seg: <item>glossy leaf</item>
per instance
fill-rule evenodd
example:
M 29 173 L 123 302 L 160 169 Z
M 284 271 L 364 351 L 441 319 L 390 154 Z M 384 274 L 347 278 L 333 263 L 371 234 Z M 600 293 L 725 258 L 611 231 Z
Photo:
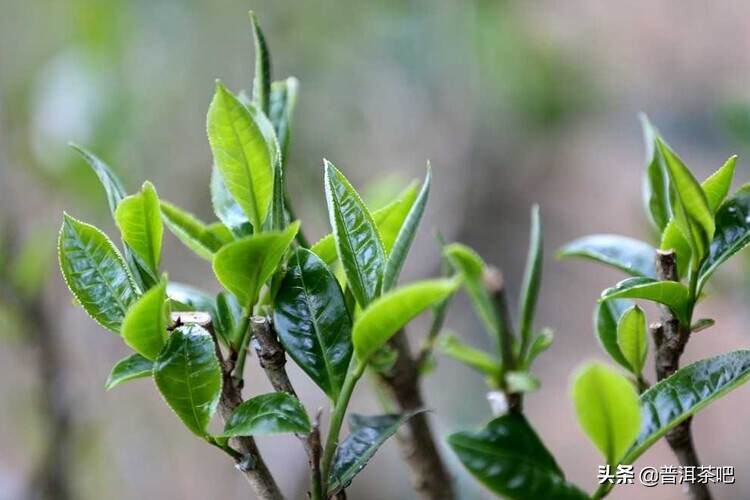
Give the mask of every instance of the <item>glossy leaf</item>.
M 733 155 L 715 172 L 704 181 L 701 186 L 705 194 L 710 211 L 714 214 L 728 194 L 730 190 L 734 174 L 736 164 L 737 156 Z
M 352 320 L 346 307 L 343 293 L 335 277 L 320 258 L 307 249 L 299 248 L 290 259 L 289 267 L 274 302 L 274 322 L 278 336 L 287 353 L 333 401 L 337 401 L 348 367 L 352 352 L 351 334 L 352 330 Z
M 162 245 L 163 231 L 163 225 L 160 213 L 160 203 L 156 191 L 151 183 L 147 181 L 143 185 L 139 193 L 124 198 L 117 207 L 114 216 L 122 235 L 123 240 L 154 276 L 158 276 Z
M 428 165 L 426 177 L 418 196 L 410 208 L 400 229 L 399 230 L 392 248 L 388 255 L 383 278 L 383 292 L 389 291 L 395 286 L 415 236 L 427 202 L 431 181 L 431 167 Z
M 89 151 L 78 145 L 70 143 L 71 147 L 81 154 L 97 176 L 105 191 L 110 209 L 113 215 L 118 205 L 127 194 L 120 180 L 106 163 Z
M 119 252 L 105 234 L 95 227 L 77 220 L 65 214 L 58 241 L 58 254 L 61 271 L 68 287 L 78 302 L 90 316 L 102 326 L 113 332 L 119 332 L 128 307 L 138 298 L 135 285 Z
M 276 392 L 253 397 L 238 406 L 225 425 L 222 437 L 247 436 L 252 436 L 285 433 L 310 433 L 311 425 L 305 410 L 297 398 L 285 392 Z
M 295 221 L 286 230 L 279 232 L 268 232 L 246 237 L 224 246 L 215 255 L 213 261 L 213 269 L 219 281 L 224 287 L 235 295 L 244 307 L 255 303 L 263 285 L 275 272 L 299 228 L 299 222 Z
M 659 150 L 656 145 L 657 132 L 644 113 L 640 115 L 643 132 L 644 142 L 646 149 L 646 173 L 644 180 L 643 191 L 647 214 L 652 223 L 659 232 L 663 231 L 671 217 L 671 210 L 669 202 L 669 177 L 664 165 L 664 161 Z
M 220 171 L 214 166 L 212 169 L 210 183 L 211 199 L 214 211 L 218 219 L 224 223 L 237 238 L 251 235 L 253 231 L 252 225 L 240 206 L 234 199 L 227 189 Z
M 234 336 L 244 332 L 238 330 L 243 315 L 242 306 L 233 294 L 226 292 L 220 292 L 216 298 L 216 309 L 215 328 L 217 333 L 224 341 L 227 345 L 237 345 L 240 339 Z
M 607 234 L 596 234 L 583 237 L 567 244 L 559 250 L 557 254 L 558 258 L 580 257 L 593 260 L 616 268 L 636 277 L 656 277 L 654 261 L 656 250 L 650 245 L 644 242 L 624 236 Z
M 355 322 L 352 334 L 352 339 L 355 351 L 360 362 L 366 362 L 369 358 L 378 348 L 386 343 L 393 335 L 415 317 L 429 308 L 439 303 L 455 291 L 460 284 L 457 279 L 438 279 L 422 281 L 398 288 L 378 298 L 362 312 Z
M 222 383 L 222 376 L 218 360 L 216 356 L 214 342 L 210 334 L 204 328 L 194 325 L 179 327 L 169 336 L 169 340 L 154 365 L 154 378 L 157 386 L 167 403 L 188 428 L 195 434 L 202 437 L 207 434 L 207 427 L 218 405 Z
M 601 296 L 601 300 L 608 300 L 621 298 L 640 299 L 648 300 L 670 306 L 681 321 L 687 322 L 687 310 L 689 299 L 689 292 L 686 286 L 681 283 L 672 281 L 659 281 L 648 278 L 629 278 L 620 282 L 616 285 L 603 291 Z
M 678 275 L 680 278 L 687 276 L 691 261 L 692 251 L 689 242 L 687 241 L 678 227 L 674 219 L 671 219 L 667 225 L 661 237 L 660 248 L 663 250 L 674 250 L 678 269 Z
M 693 175 L 678 156 L 662 141 L 657 138 L 657 146 L 665 161 L 665 165 L 670 178 L 672 188 L 670 201 L 675 223 L 691 245 L 694 262 L 699 262 L 707 252 L 709 243 L 713 237 L 714 229 L 714 220 L 704 191 Z
M 174 235 L 186 246 L 204 259 L 211 260 L 214 253 L 224 245 L 232 240 L 231 234 L 228 234 L 215 226 L 206 224 L 189 213 L 170 203 L 162 200 L 160 205 L 162 217 L 167 226 Z
M 575 408 L 580 426 L 603 455 L 609 465 L 617 465 L 618 460 L 633 443 L 640 429 L 641 419 L 638 396 L 631 383 L 622 375 L 605 365 L 597 363 L 589 363 L 580 368 L 574 378 L 572 393 Z
M 152 376 L 153 366 L 153 362 L 138 354 L 133 354 L 115 363 L 105 385 L 107 391 L 121 384 L 134 379 L 148 377 Z
M 350 433 L 338 446 L 328 481 L 328 496 L 332 496 L 337 492 L 349 486 L 355 476 L 364 468 L 380 447 L 386 440 L 396 433 L 400 426 L 417 414 L 425 410 L 417 410 L 399 415 L 388 415 L 368 416 L 352 413 L 348 417 Z
M 281 81 L 273 82 L 271 85 L 270 106 L 268 115 L 270 120 L 273 125 L 279 144 L 284 164 L 287 165 L 287 157 L 292 128 L 291 126 L 294 110 L 296 105 L 299 83 L 296 78 L 291 77 Z
M 444 334 L 439 337 L 438 347 L 443 354 L 460 362 L 486 375 L 498 377 L 500 373 L 500 362 L 492 356 L 463 342 L 460 338 L 452 334 Z
M 560 500 L 583 500 L 589 497 L 574 485 L 566 481 L 561 470 L 550 453 L 522 414 L 514 412 L 497 418 L 489 422 L 486 427 L 477 431 L 463 431 L 448 436 L 448 443 L 461 462 L 476 479 L 493 492 L 506 498 L 516 500 L 534 500 L 544 498 Z
M 525 270 L 519 300 L 519 326 L 521 341 L 521 356 L 525 358 L 530 345 L 534 318 L 538 298 L 542 272 L 543 244 L 539 212 L 539 208 L 536 204 L 531 211 L 531 219 L 530 240 Z
M 594 320 L 595 331 L 600 344 L 605 351 L 609 354 L 611 358 L 628 371 L 632 368 L 624 356 L 620 349 L 617 338 L 617 325 L 623 313 L 634 304 L 632 301 L 624 299 L 615 299 L 601 302 L 597 305 Z
M 359 305 L 364 308 L 380 294 L 385 261 L 384 249 L 374 222 L 370 213 L 355 190 L 348 181 L 330 162 L 325 161 L 325 188 L 329 217 L 336 243 L 337 252 L 347 277 L 347 282 Z
M 266 117 L 251 104 L 247 106 L 243 104 L 218 81 L 215 95 L 209 108 L 207 122 L 208 136 L 215 163 L 228 191 L 242 209 L 256 232 L 260 230 L 268 214 L 273 194 L 273 169 L 279 153 L 272 126 Z
M 162 279 L 160 283 L 150 289 L 135 302 L 128 310 L 122 325 L 122 336 L 125 343 L 135 351 L 151 361 L 155 360 L 166 342 L 167 338 L 167 316 L 168 312 L 166 298 L 166 280 Z
M 617 326 L 617 342 L 620 351 L 627 362 L 632 372 L 636 375 L 640 375 L 644 367 L 648 351 L 648 347 L 646 317 L 642 309 L 636 305 L 624 311 L 619 320 Z
M 265 37 L 260 27 L 255 12 L 249 12 L 254 41 L 255 51 L 255 74 L 253 82 L 253 100 L 258 106 L 261 111 L 268 114 L 270 106 L 271 84 L 271 60 Z
M 167 286 L 167 294 L 169 298 L 187 307 L 191 311 L 199 311 L 209 313 L 213 317 L 216 315 L 215 304 L 212 298 L 206 293 L 191 286 L 182 283 L 170 281 Z
M 717 268 L 735 254 L 747 246 L 750 241 L 750 184 L 746 184 L 728 199 L 718 210 L 716 214 L 716 231 L 710 247 L 709 254 L 699 270 L 698 290 L 702 289 L 709 278 Z

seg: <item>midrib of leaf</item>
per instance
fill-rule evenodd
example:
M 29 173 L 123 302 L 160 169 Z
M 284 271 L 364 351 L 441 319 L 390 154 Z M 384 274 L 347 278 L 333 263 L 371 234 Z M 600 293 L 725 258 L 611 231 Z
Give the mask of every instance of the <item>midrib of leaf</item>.
M 90 250 L 92 253 L 89 253 L 89 249 L 87 245 L 83 246 L 77 231 L 75 231 L 76 237 L 74 241 L 78 244 L 79 250 L 83 252 L 86 255 L 88 260 L 93 263 L 93 267 L 102 282 L 109 291 L 111 295 L 115 297 L 117 304 L 124 315 L 127 310 L 127 306 L 122 301 L 122 299 L 119 294 L 112 288 L 111 284 L 102 271 L 100 267 L 101 262 L 94 258 L 92 254 L 96 252 L 96 247 Z M 125 265 L 116 248 L 112 247 L 115 250 L 116 258 L 120 259 L 124 270 L 125 269 Z M 102 244 L 105 246 L 110 246 L 106 241 Z M 100 246 L 102 243 L 95 243 L 96 246 Z
M 192 365 L 187 349 L 187 336 L 184 336 L 185 342 L 182 347 L 182 351 L 185 361 L 185 384 L 186 384 L 191 411 L 197 428 L 201 429 L 202 432 L 206 433 L 202 428 L 199 418 L 196 411 L 196 407 L 193 395 L 193 389 L 189 369 Z
M 336 186 L 332 186 L 332 195 L 335 199 L 335 206 L 337 214 L 344 232 L 347 245 L 352 254 L 358 279 L 361 286 L 365 283 L 360 266 L 359 259 L 357 258 L 355 250 L 352 243 L 350 234 L 346 224 L 343 218 L 343 214 L 341 208 L 341 201 L 337 192 Z M 362 292 L 366 292 L 363 288 Z M 364 297 L 369 300 L 369 297 Z
M 142 196 L 143 204 L 144 230 L 146 238 L 146 242 L 150 252 L 151 263 L 154 272 L 158 272 L 157 259 L 155 248 L 153 244 L 153 235 L 150 221 L 153 219 L 153 214 L 150 209 L 149 203 L 144 192 Z M 157 215 L 160 219 L 160 214 Z
M 235 125 L 234 111 L 234 107 L 230 108 L 227 105 L 227 99 L 226 95 L 222 93 L 222 97 L 224 104 L 229 110 L 229 117 L 232 131 L 240 147 L 242 153 L 242 157 L 244 161 L 244 167 L 247 174 L 247 179 L 249 187 L 249 194 L 252 199 L 251 205 L 253 210 L 253 216 L 259 227 L 263 223 L 260 220 L 260 209 L 257 198 L 255 195 L 253 179 L 247 155 L 243 141 L 242 141 Z

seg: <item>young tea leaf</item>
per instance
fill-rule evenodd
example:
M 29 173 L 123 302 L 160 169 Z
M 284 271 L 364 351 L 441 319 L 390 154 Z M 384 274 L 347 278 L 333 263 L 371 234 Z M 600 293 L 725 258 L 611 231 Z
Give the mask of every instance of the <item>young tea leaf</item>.
M 296 78 L 291 77 L 281 81 L 273 82 L 271 86 L 270 107 L 268 115 L 270 120 L 273 125 L 279 144 L 284 164 L 286 167 L 290 139 L 291 137 L 291 125 L 297 98 L 299 83 Z
M 226 423 L 221 437 L 248 436 L 265 435 L 283 433 L 310 433 L 311 426 L 307 413 L 297 398 L 285 392 L 275 392 L 254 397 L 239 405 Z
M 525 271 L 519 301 L 519 322 L 521 342 L 520 355 L 525 358 L 530 345 L 534 318 L 541 280 L 543 252 L 543 246 L 539 213 L 539 208 L 536 204 L 531 211 L 531 220 L 530 239 Z
M 627 362 L 633 374 L 640 377 L 646 360 L 648 349 L 646 317 L 642 309 L 635 305 L 623 313 L 620 318 L 617 325 L 617 342 L 620 351 Z
M 155 189 L 151 183 L 146 180 L 139 193 L 124 198 L 117 207 L 115 214 L 115 220 L 121 232 L 123 240 L 145 264 L 147 268 L 154 276 L 158 276 L 162 245 L 163 227 L 160 211 L 160 203 Z
M 618 344 L 617 333 L 617 325 L 623 313 L 629 308 L 633 306 L 633 302 L 625 299 L 615 299 L 601 302 L 597 306 L 594 317 L 594 328 L 601 347 L 609 354 L 611 358 L 627 370 L 630 371 L 631 367 L 621 351 Z
M 240 333 L 245 333 L 238 330 L 243 315 L 242 306 L 233 294 L 226 292 L 220 292 L 216 298 L 216 314 L 214 322 L 214 326 L 219 337 L 228 345 L 237 345 L 241 339 L 233 337 Z
M 215 352 L 215 346 L 210 334 L 204 328 L 194 325 L 179 327 L 171 334 L 165 347 L 154 364 L 154 379 L 159 390 L 167 403 L 188 428 L 199 437 L 206 437 L 207 427 L 218 405 L 222 383 L 222 374 Z
M 672 281 L 659 281 L 648 278 L 627 278 L 616 285 L 603 291 L 600 301 L 623 298 L 648 300 L 670 306 L 681 321 L 687 322 L 687 310 L 689 299 L 689 292 L 686 286 L 681 283 Z
M 206 293 L 191 286 L 182 283 L 170 281 L 167 286 L 167 295 L 173 302 L 173 310 L 174 308 L 174 301 L 186 307 L 187 309 L 182 308 L 182 310 L 191 311 L 197 311 L 209 313 L 214 319 L 216 316 L 216 307 L 212 298 Z
M 492 356 L 463 342 L 460 338 L 452 334 L 444 334 L 439 337 L 438 347 L 443 354 L 460 362 L 484 374 L 498 379 L 500 375 L 500 362 Z
M 113 388 L 121 384 L 134 379 L 148 377 L 152 376 L 153 366 L 153 362 L 138 354 L 133 354 L 115 363 L 105 385 L 105 390 L 109 391 Z
M 343 293 L 336 279 L 324 262 L 309 250 L 300 248 L 290 258 L 288 270 L 277 293 L 274 305 L 274 322 L 279 339 L 289 355 L 333 401 L 337 401 L 348 367 L 352 352 L 351 334 L 352 320 L 346 307 Z
M 580 368 L 575 376 L 573 383 L 572 395 L 579 423 L 581 427 L 591 440 L 602 453 L 608 464 L 617 465 L 618 460 L 636 439 L 641 425 L 641 417 L 638 396 L 632 385 L 626 378 L 607 366 L 597 363 L 589 363 Z
M 97 176 L 105 191 L 109 207 L 113 215 L 118 205 L 127 194 L 120 180 L 106 163 L 89 151 L 78 145 L 70 143 L 71 147 L 81 154 Z
M 655 257 L 655 249 L 650 245 L 644 242 L 624 236 L 605 234 L 597 234 L 583 237 L 569 243 L 560 249 L 557 254 L 558 258 L 580 257 L 593 260 L 616 268 L 636 277 L 656 277 L 654 261 Z
M 662 234 L 660 245 L 660 249 L 665 250 L 670 250 L 674 251 L 678 270 L 678 277 L 683 277 L 687 276 L 691 261 L 692 252 L 690 244 L 685 238 L 676 223 L 675 219 L 671 219 L 664 230 Z
M 213 257 L 213 254 L 226 244 L 233 240 L 232 236 L 224 226 L 207 225 L 189 213 L 170 203 L 162 200 L 160 204 L 162 218 L 170 230 L 184 245 L 201 257 L 210 261 Z
M 152 361 L 156 359 L 167 340 L 167 311 L 166 279 L 162 279 L 160 283 L 150 289 L 135 302 L 128 310 L 122 325 L 122 336 L 125 343 L 139 354 Z
M 264 114 L 269 114 L 270 105 L 271 85 L 271 60 L 265 37 L 259 25 L 256 14 L 252 10 L 249 14 L 253 34 L 255 49 L 255 74 L 253 82 L 253 100 Z
M 253 235 L 253 227 L 243 210 L 228 191 L 221 173 L 214 165 L 212 169 L 210 183 L 211 199 L 214 212 L 219 220 L 223 222 L 236 238 Z
M 138 291 L 121 255 L 105 234 L 95 227 L 77 220 L 65 214 L 58 240 L 58 254 L 60 267 L 66 283 L 77 301 L 92 318 L 105 328 L 115 333 L 119 332 L 128 307 L 136 300 Z
M 643 191 L 647 214 L 652 223 L 659 232 L 663 231 L 671 217 L 671 210 L 669 202 L 669 177 L 666 171 L 663 158 L 656 144 L 657 132 L 644 113 L 640 115 L 643 132 L 644 142 L 646 149 L 646 174 L 644 178 Z
M 714 214 L 729 193 L 736 165 L 737 156 L 733 155 L 721 167 L 704 181 L 701 186 L 706 196 L 709 208 Z

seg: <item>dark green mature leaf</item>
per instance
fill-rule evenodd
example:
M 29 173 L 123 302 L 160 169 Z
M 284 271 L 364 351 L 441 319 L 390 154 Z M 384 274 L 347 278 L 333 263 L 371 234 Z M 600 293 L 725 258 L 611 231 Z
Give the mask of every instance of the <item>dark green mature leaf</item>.
M 160 203 L 155 189 L 151 183 L 146 180 L 139 193 L 125 197 L 117 207 L 114 216 L 122 235 L 122 239 L 141 261 L 147 266 L 147 270 L 154 276 L 158 276 L 162 245 L 163 227 L 160 211 Z
M 207 434 L 207 427 L 218 405 L 222 383 L 222 376 L 212 337 L 205 329 L 196 325 L 179 327 L 171 334 L 166 345 L 154 365 L 154 377 L 156 384 L 167 403 L 188 428 L 196 435 L 204 438 Z
M 530 345 L 534 318 L 541 280 L 542 271 L 543 245 L 538 205 L 533 205 L 531 212 L 531 220 L 530 239 L 525 271 L 519 301 L 519 320 L 521 343 L 521 356 L 525 358 Z
M 380 294 L 385 263 L 385 252 L 373 218 L 358 194 L 344 176 L 331 163 L 325 160 L 325 188 L 329 217 L 336 243 L 337 252 L 346 275 L 348 284 L 360 307 L 364 308 Z
M 632 369 L 620 350 L 617 340 L 617 326 L 620 318 L 624 312 L 633 305 L 632 301 L 624 299 L 619 300 L 615 299 L 601 302 L 597 306 L 594 317 L 594 329 L 601 346 L 611 357 L 615 361 L 627 370 Z
M 522 414 L 514 412 L 494 419 L 479 431 L 463 431 L 448 436 L 448 443 L 463 464 L 473 476 L 493 492 L 506 498 L 516 500 L 534 500 L 545 498 L 560 500 L 583 500 L 589 497 L 574 485 L 566 481 L 562 472 L 552 456 Z
M 268 232 L 246 237 L 224 246 L 215 254 L 213 262 L 213 269 L 219 281 L 224 287 L 235 295 L 244 307 L 254 304 L 264 283 L 273 275 L 280 263 L 285 253 L 299 229 L 299 222 L 296 221 L 283 231 L 277 232 Z
M 735 254 L 747 246 L 750 242 L 750 184 L 746 184 L 730 197 L 718 210 L 715 217 L 716 225 L 716 231 L 707 257 L 699 270 L 698 290 L 701 290 L 709 278 L 717 268 Z
M 152 376 L 153 366 L 153 362 L 138 354 L 133 354 L 119 361 L 114 365 L 105 385 L 105 390 L 109 390 L 123 383 L 134 379 L 148 377 Z
M 681 283 L 673 281 L 659 281 L 649 278 L 627 278 L 616 285 L 603 291 L 601 297 L 602 301 L 621 298 L 642 299 L 649 300 L 669 306 L 682 322 L 687 322 L 687 310 L 689 299 L 689 292 L 686 286 Z
M 82 156 L 90 166 L 99 179 L 105 191 L 110 209 L 113 215 L 117 207 L 121 200 L 127 196 L 126 192 L 121 182 L 108 165 L 94 154 L 82 147 L 70 142 L 70 146 L 82 155 Z
M 733 155 L 715 172 L 704 181 L 701 185 L 706 197 L 709 208 L 714 214 L 729 193 L 734 173 L 737 159 L 737 155 Z
M 259 25 L 256 14 L 252 11 L 249 13 L 255 46 L 255 74 L 253 82 L 253 100 L 264 113 L 268 114 L 270 109 L 271 83 L 271 60 L 265 37 Z
M 208 137 L 215 163 L 229 192 L 243 210 L 256 232 L 260 230 L 268 214 L 273 195 L 274 166 L 279 156 L 279 152 L 272 126 L 263 113 L 250 104 L 246 106 L 241 102 L 218 81 L 215 95 L 209 108 L 207 120 Z
M 666 170 L 669 174 L 672 188 L 670 202 L 675 223 L 691 245 L 693 260 L 697 264 L 706 254 L 715 229 L 713 217 L 703 189 L 690 171 L 681 160 L 661 139 L 657 138 L 657 146 L 665 161 Z
M 65 214 L 58 241 L 58 254 L 61 271 L 69 289 L 87 313 L 102 326 L 115 333 L 119 331 L 128 307 L 137 299 L 137 289 L 120 253 L 104 233 L 95 227 L 75 219 Z
M 641 420 L 640 433 L 635 442 L 619 462 L 627 464 L 632 463 L 656 441 L 677 425 L 706 406 L 747 381 L 750 376 L 750 350 L 738 350 L 699 361 L 680 369 L 673 375 L 655 384 L 640 396 Z
M 221 172 L 213 165 L 211 174 L 210 187 L 212 204 L 217 218 L 224 223 L 237 238 L 251 235 L 253 231 L 252 225 L 240 206 L 234 199 L 227 189 Z
M 639 377 L 645 364 L 648 351 L 648 347 L 646 317 L 642 309 L 635 305 L 623 313 L 618 321 L 617 330 L 617 343 L 623 356 L 627 361 L 633 374 Z
M 273 82 L 271 88 L 269 118 L 274 127 L 281 151 L 284 165 L 287 165 L 287 157 L 292 128 L 291 125 L 297 98 L 299 83 L 297 79 L 292 76 L 284 80 Z
M 492 356 L 463 342 L 460 338 L 452 334 L 444 334 L 439 337 L 437 346 L 443 354 L 460 362 L 478 371 L 483 374 L 495 377 L 499 377 L 500 373 L 500 362 Z
M 669 202 L 669 177 L 664 166 L 664 161 L 659 150 L 656 145 L 657 132 L 644 113 L 640 117 L 646 150 L 646 174 L 644 178 L 643 191 L 647 215 L 658 231 L 663 231 L 671 217 L 671 208 Z
M 431 169 L 428 163 L 426 177 L 418 196 L 410 208 L 400 229 L 399 230 L 392 248 L 388 256 L 384 272 L 383 283 L 383 292 L 388 291 L 395 286 L 415 236 L 424 211 L 429 193 L 431 178 Z
M 396 289 L 378 298 L 364 310 L 355 322 L 352 334 L 352 340 L 357 357 L 360 362 L 366 362 L 373 353 L 384 344 L 399 330 L 415 317 L 427 309 L 443 301 L 457 289 L 461 282 L 455 279 L 444 279 L 426 280 Z
M 337 492 L 349 486 L 355 476 L 364 468 L 380 447 L 386 440 L 397 432 L 398 428 L 411 418 L 425 410 L 417 410 L 399 415 L 392 414 L 373 416 L 368 416 L 352 413 L 348 417 L 350 433 L 338 446 L 328 481 L 328 496 L 332 496 Z
M 150 360 L 155 360 L 161 351 L 167 339 L 167 316 L 168 312 L 166 290 L 166 279 L 162 279 L 160 283 L 150 289 L 143 295 L 129 308 L 122 324 L 122 336 L 125 343 L 138 353 Z
M 624 236 L 607 234 L 597 234 L 582 237 L 567 244 L 559 250 L 557 254 L 558 258 L 581 257 L 593 260 L 616 268 L 636 277 L 656 277 L 654 261 L 656 250 L 650 245 L 644 242 Z
M 333 401 L 337 401 L 348 367 L 352 352 L 351 334 L 352 320 L 346 307 L 343 293 L 335 277 L 320 258 L 307 249 L 299 248 L 289 260 L 289 267 L 276 297 L 274 305 L 274 322 L 278 336 L 286 351 L 303 370 Z
M 160 204 L 162 217 L 167 226 L 176 237 L 186 246 L 204 259 L 211 260 L 214 253 L 220 249 L 224 244 L 228 243 L 233 239 L 231 234 L 224 226 L 208 225 L 191 214 L 168 202 L 162 200 Z
M 254 397 L 239 405 L 227 421 L 223 431 L 220 437 L 249 436 L 284 433 L 310 433 L 311 425 L 304 408 L 296 397 L 284 392 L 275 392 Z
M 633 386 L 625 377 L 606 365 L 598 363 L 588 363 L 579 369 L 574 378 L 572 393 L 573 400 L 580 426 L 600 451 L 610 465 L 617 465 L 618 460 L 636 439 L 641 425 L 641 419 L 638 396 Z

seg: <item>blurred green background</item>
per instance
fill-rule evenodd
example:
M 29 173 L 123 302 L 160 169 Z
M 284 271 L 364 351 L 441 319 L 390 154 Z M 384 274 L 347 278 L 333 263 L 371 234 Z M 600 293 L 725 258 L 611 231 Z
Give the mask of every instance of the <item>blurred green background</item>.
M 328 231 L 322 185 L 322 158 L 329 158 L 375 203 L 422 174 L 428 158 L 436 171 L 427 217 L 404 274 L 407 279 L 437 274 L 440 263 L 433 230 L 476 247 L 486 260 L 502 268 L 513 291 L 518 289 L 527 240 L 528 210 L 533 201 L 541 204 L 547 254 L 538 323 L 556 329 L 556 343 L 537 365 L 543 388 L 528 398 L 528 416 L 573 481 L 593 490 L 599 457 L 575 424 L 568 388 L 569 373 L 583 360 L 603 356 L 592 336 L 591 315 L 598 292 L 618 275 L 585 264 L 554 261 L 554 248 L 573 237 L 594 232 L 614 232 L 649 239 L 639 191 L 644 155 L 636 112 L 645 111 L 700 177 L 708 174 L 732 153 L 750 152 L 750 7 L 739 0 L 720 2 L 661 0 L 645 3 L 570 1 L 392 1 L 319 2 L 156 0 L 0 0 L 0 385 L 0 498 L 158 499 L 248 498 L 247 486 L 223 456 L 187 434 L 148 381 L 138 381 L 106 394 L 102 388 L 111 365 L 125 353 L 125 347 L 73 306 L 57 270 L 54 239 L 63 209 L 114 234 L 114 226 L 94 175 L 66 142 L 82 143 L 110 163 L 133 192 L 145 178 L 154 181 L 161 196 L 212 220 L 209 194 L 210 153 L 205 135 L 205 115 L 217 77 L 236 90 L 250 87 L 253 57 L 247 10 L 256 10 L 272 50 L 275 77 L 296 76 L 301 82 L 287 181 L 299 215 L 315 238 Z M 716 490 L 717 498 L 750 498 L 750 440 L 738 437 L 750 417 L 747 388 L 703 412 L 694 423 L 697 445 L 704 463 L 737 467 L 736 487 Z M 456 363 L 442 358 L 424 386 L 438 434 L 489 419 L 482 378 Z M 748 317 L 746 267 L 740 262 L 722 274 L 723 288 L 702 305 L 701 314 L 719 318 L 717 326 L 691 340 L 685 359 L 695 359 L 746 345 Z M 350 499 L 413 498 L 394 445 L 389 443 L 353 485 Z M 259 442 L 289 498 L 304 498 L 305 459 L 293 437 L 277 437 Z M 165 266 L 171 278 L 217 290 L 209 268 L 169 235 L 165 240 Z M 487 339 L 462 297 L 451 310 L 446 326 L 481 346 Z M 683 498 L 678 486 L 647 489 L 631 486 L 617 489 L 611 498 Z M 489 498 L 445 451 L 464 498 Z M 289 369 L 309 410 L 324 404 L 318 391 L 294 367 Z M 666 445 L 658 444 L 638 465 L 674 464 Z M 375 397 L 364 386 L 353 402 L 358 411 L 376 411 Z M 248 392 L 268 390 L 266 381 L 253 365 Z M 742 161 L 736 177 L 749 180 L 750 172 Z M 419 321 L 410 333 L 416 342 L 424 329 Z

